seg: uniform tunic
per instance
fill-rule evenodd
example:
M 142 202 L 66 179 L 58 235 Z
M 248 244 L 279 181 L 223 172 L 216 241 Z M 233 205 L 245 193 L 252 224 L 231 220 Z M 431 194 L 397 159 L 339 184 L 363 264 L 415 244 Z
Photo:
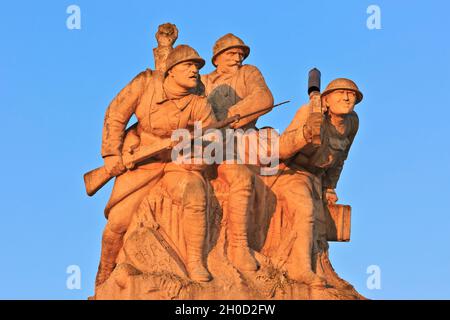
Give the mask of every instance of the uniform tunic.
M 134 113 L 138 121 L 137 125 L 131 129 L 135 133 L 127 136 L 139 138 L 138 146 L 146 146 L 159 143 L 162 139 L 170 139 L 173 130 L 181 128 L 188 128 L 194 125 L 194 121 L 201 121 L 205 126 L 217 121 L 205 97 L 189 93 L 182 97 L 174 99 L 168 99 L 163 86 L 164 81 L 162 73 L 156 71 L 146 70 L 134 78 L 115 98 L 110 104 L 106 113 L 103 130 L 102 149 L 102 157 L 121 155 L 122 151 L 129 147 L 124 139 L 126 133 L 125 129 L 130 119 Z M 116 221 L 116 229 L 124 232 L 129 221 L 129 215 L 133 213 L 144 197 L 155 183 L 168 171 L 184 168 L 170 162 L 168 155 L 162 155 L 135 169 L 126 172 L 116 178 L 113 191 L 104 212 L 107 217 L 112 209 L 118 212 L 114 214 Z
M 238 114 L 243 115 L 250 113 L 269 108 L 273 105 L 273 97 L 261 73 L 255 66 L 249 65 L 243 65 L 234 74 L 219 74 L 216 70 L 209 74 L 202 76 L 202 81 L 205 87 L 205 93 L 211 105 L 218 120 Z M 259 116 L 269 112 L 269 109 L 239 121 L 236 127 L 241 127 L 245 129 L 254 127 Z

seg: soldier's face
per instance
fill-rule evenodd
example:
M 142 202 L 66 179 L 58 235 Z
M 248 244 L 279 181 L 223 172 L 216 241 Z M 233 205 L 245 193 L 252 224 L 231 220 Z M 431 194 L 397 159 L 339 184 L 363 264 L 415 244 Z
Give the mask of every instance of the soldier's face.
M 188 62 L 179 63 L 169 70 L 168 76 L 172 78 L 176 84 L 183 88 L 188 89 L 196 88 L 199 75 L 199 67 L 197 63 L 193 61 L 186 61 Z
M 244 58 L 244 53 L 243 49 L 239 48 L 230 48 L 222 53 L 216 57 L 215 62 L 218 68 L 219 67 L 226 67 L 230 68 L 234 67 L 238 67 L 241 65 Z
M 330 112 L 340 115 L 347 114 L 351 113 L 354 109 L 356 100 L 356 93 L 350 90 L 336 90 L 326 95 L 325 99 L 326 103 L 329 108 Z

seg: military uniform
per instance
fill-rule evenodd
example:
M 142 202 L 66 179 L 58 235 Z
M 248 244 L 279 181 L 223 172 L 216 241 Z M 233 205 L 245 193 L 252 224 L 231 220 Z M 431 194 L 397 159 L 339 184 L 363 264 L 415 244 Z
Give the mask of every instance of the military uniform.
M 288 268 L 290 276 L 308 282 L 316 284 L 322 282 L 311 272 L 311 259 L 313 247 L 313 239 L 326 239 L 326 221 L 324 213 L 322 194 L 324 189 L 335 189 L 345 161 L 357 131 L 359 122 L 357 115 L 354 111 L 343 116 L 339 128 L 332 124 L 329 113 L 326 113 L 322 125 L 322 143 L 319 148 L 314 146 L 304 137 L 304 132 L 312 107 L 308 104 L 301 107 L 290 124 L 280 137 L 279 144 L 280 159 L 284 160 L 285 166 L 281 171 L 273 186 L 273 191 L 285 201 L 290 214 L 295 217 L 294 228 L 296 235 L 296 242 L 294 243 Z M 355 85 L 344 89 L 351 89 L 359 91 Z M 324 91 L 324 95 L 332 91 Z M 321 242 L 321 246 L 328 245 Z
M 206 210 L 206 198 L 205 183 L 200 172 L 204 169 L 205 165 L 180 165 L 171 161 L 170 152 L 160 154 L 146 163 L 117 177 L 115 181 L 113 191 L 105 210 L 105 214 L 108 219 L 103 236 L 102 256 L 97 277 L 97 284 L 104 282 L 115 265 L 115 260 L 122 245 L 123 236 L 127 229 L 133 214 L 154 185 L 162 179 L 162 183 L 171 197 L 184 205 L 185 232 L 189 233 L 188 254 L 188 263 L 193 262 L 198 264 L 201 259 L 206 226 L 205 218 Z M 216 121 L 214 114 L 205 97 L 193 94 L 187 91 L 181 94 L 173 94 L 165 85 L 165 78 L 162 72 L 146 70 L 133 79 L 116 97 L 108 107 L 104 121 L 102 147 L 102 157 L 119 156 L 133 144 L 134 148 L 142 146 L 156 145 L 164 139 L 169 139 L 174 130 L 193 127 L 195 121 L 201 121 L 203 125 L 208 125 Z M 201 59 L 191 47 L 179 46 L 170 53 L 176 57 L 168 69 L 180 62 Z M 138 122 L 127 135 L 125 129 L 132 115 L 136 115 Z M 203 272 L 203 281 L 210 277 Z
M 242 115 L 273 107 L 273 97 L 260 72 L 256 67 L 249 65 L 242 65 L 233 73 L 220 73 L 216 70 L 209 74 L 202 76 L 202 82 L 204 86 L 204 91 L 219 121 L 237 114 Z M 243 270 L 257 270 L 257 264 L 253 257 L 249 254 L 247 233 L 249 208 L 254 186 L 254 176 L 246 166 L 241 164 L 232 164 L 229 160 L 217 166 L 218 175 L 229 185 L 228 207 L 229 217 L 228 237 L 230 249 L 229 257 L 237 268 Z M 213 56 L 212 61 L 214 65 L 217 56 L 229 49 L 237 47 L 242 49 L 244 53 L 244 59 L 248 56 L 250 49 L 238 37 L 228 34 L 217 40 L 213 49 Z M 245 129 L 254 128 L 258 117 L 267 112 L 267 110 L 241 120 L 233 127 Z M 237 156 L 236 148 L 233 157 Z M 232 256 L 234 251 L 236 255 Z
M 218 74 L 217 70 L 207 75 L 202 76 L 202 81 L 205 86 L 205 93 L 210 103 L 214 110 L 216 117 L 220 120 L 238 114 L 242 115 L 273 107 L 273 97 L 261 73 L 256 66 L 248 65 L 243 65 L 233 74 Z M 249 117 L 243 119 L 235 126 L 244 129 L 254 128 L 258 118 L 270 110 L 266 110 Z

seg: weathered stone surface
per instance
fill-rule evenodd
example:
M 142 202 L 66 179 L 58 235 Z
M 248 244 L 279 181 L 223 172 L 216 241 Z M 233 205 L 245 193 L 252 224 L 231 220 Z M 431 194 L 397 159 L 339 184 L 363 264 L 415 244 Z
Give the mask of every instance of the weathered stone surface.
M 364 299 L 352 286 L 336 274 L 329 259 L 328 241 L 350 241 L 351 206 L 338 204 L 335 189 L 359 125 L 354 108 L 362 99 L 362 94 L 354 82 L 344 78 L 335 79 L 320 94 L 320 72 L 314 68 L 310 73 L 309 102 L 300 108 L 289 126 L 281 134 L 270 128 L 259 130 L 255 125 L 258 118 L 274 107 L 273 97 L 258 67 L 243 64 L 251 50 L 242 40 L 231 33 L 219 38 L 213 48 L 212 64 L 217 68 L 209 74 L 200 77 L 199 72 L 205 62 L 192 47 L 182 45 L 172 48 L 179 32 L 174 24 L 160 25 L 156 37 L 159 45 L 154 50 L 156 71 L 146 70 L 133 79 L 110 104 L 106 113 L 103 131 L 102 154 L 105 165 L 84 175 L 87 193 L 91 196 L 109 180 L 116 177 L 112 194 L 104 212 L 108 220 L 102 239 L 102 252 L 96 282 L 95 299 Z M 189 137 L 184 144 L 177 144 L 173 135 L 191 130 L 199 120 L 202 128 L 214 128 L 219 136 L 228 130 L 232 133 L 231 138 L 202 140 L 198 145 Z M 212 146 L 229 150 L 216 159 L 217 148 L 208 158 L 202 151 Z M 195 149 L 179 157 L 176 152 L 192 144 Z M 134 114 L 139 122 L 126 130 L 129 120 Z M 231 163 L 243 157 L 245 162 Z

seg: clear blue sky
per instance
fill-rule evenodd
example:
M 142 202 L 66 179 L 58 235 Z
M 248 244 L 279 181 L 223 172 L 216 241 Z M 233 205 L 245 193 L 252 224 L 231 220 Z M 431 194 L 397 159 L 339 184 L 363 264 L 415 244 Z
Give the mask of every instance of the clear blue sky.
M 104 224 L 103 209 L 111 189 L 110 185 L 93 198 L 85 196 L 82 174 L 101 164 L 100 149 L 102 124 L 105 110 L 112 98 L 139 72 L 153 65 L 152 48 L 157 44 L 153 37 L 158 25 L 168 21 L 176 24 L 180 31 L 178 42 L 192 45 L 209 62 L 214 40 L 231 31 L 245 40 L 252 50 L 247 62 L 260 68 L 277 101 L 291 99 L 292 103 L 263 117 L 258 123 L 284 130 L 299 106 L 307 101 L 306 86 L 308 69 L 316 66 L 321 70 L 324 84 L 337 77 L 347 77 L 356 81 L 366 97 L 356 109 L 360 117 L 360 128 L 337 189 L 340 202 L 353 206 L 352 242 L 331 244 L 331 258 L 337 272 L 353 284 L 365 296 L 376 299 L 450 299 L 450 145 L 449 138 L 450 80 L 449 1 L 414 1 L 361 0 L 347 1 L 195 1 L 195 7 L 189 7 L 190 1 L 74 1 L 17 1 L 2 2 L 0 13 L 0 98 L 3 135 L 0 162 L 1 167 L 0 298 L 53 299 L 83 299 L 92 294 Z M 82 290 L 68 290 L 66 268 L 70 265 L 79 265 L 82 273 Z M 366 27 L 367 7 L 376 3 L 381 9 L 381 30 L 370 30 Z M 68 30 L 66 9 L 71 3 L 81 7 L 81 30 Z M 381 268 L 381 290 L 368 290 L 366 269 L 372 264 Z M 208 62 L 203 72 L 212 71 L 212 65 Z

